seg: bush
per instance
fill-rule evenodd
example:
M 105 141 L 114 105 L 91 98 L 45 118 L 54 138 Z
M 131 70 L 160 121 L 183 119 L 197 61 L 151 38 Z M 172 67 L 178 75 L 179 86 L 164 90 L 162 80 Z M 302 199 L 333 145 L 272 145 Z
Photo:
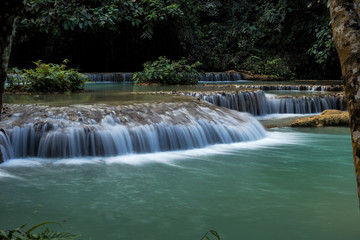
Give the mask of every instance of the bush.
M 243 66 L 245 69 L 257 74 L 270 75 L 277 77 L 280 77 L 288 79 L 293 79 L 295 76 L 294 72 L 291 71 L 284 61 L 284 60 L 278 57 L 271 59 L 270 60 L 261 58 L 256 56 L 251 56 L 247 58 L 243 64 Z
M 65 65 L 69 62 L 66 58 L 62 64 L 44 63 L 40 60 L 33 62 L 37 65 L 35 69 L 26 69 L 20 70 L 14 69 L 16 75 L 10 76 L 9 82 L 8 86 L 9 90 L 22 90 L 32 92 L 72 92 L 76 91 L 83 90 L 84 86 L 84 83 L 88 80 L 87 76 L 78 72 L 78 69 L 69 68 Z
M 143 71 L 134 73 L 133 80 L 137 83 L 158 83 L 166 85 L 185 85 L 196 84 L 203 73 L 199 72 L 197 69 L 201 64 L 200 62 L 196 62 L 193 64 L 189 64 L 187 60 L 183 58 L 178 61 L 172 61 L 163 57 L 159 57 L 157 61 L 149 62 L 145 62 Z

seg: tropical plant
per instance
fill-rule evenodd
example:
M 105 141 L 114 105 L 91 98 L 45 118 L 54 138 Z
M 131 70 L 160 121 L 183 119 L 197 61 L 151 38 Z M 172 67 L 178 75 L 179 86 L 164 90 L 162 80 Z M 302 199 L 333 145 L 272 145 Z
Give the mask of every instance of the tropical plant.
M 101 1 L 97 0 L 87 1 L 47 0 L 28 0 L 26 3 L 27 16 L 21 20 L 21 26 L 28 29 L 37 29 L 41 32 L 50 33 L 50 32 L 56 36 L 60 36 L 67 31 L 98 31 L 104 29 L 112 31 L 117 31 L 125 25 L 131 26 L 135 28 L 139 28 L 143 30 L 141 36 L 143 38 L 152 38 L 153 34 L 153 26 L 161 22 L 167 21 L 171 18 L 182 16 L 183 14 L 178 4 L 172 1 L 158 0 L 144 0 L 140 1 L 126 0 L 115 0 Z
M 44 222 L 27 229 L 29 230 L 24 230 L 27 224 L 25 224 L 15 229 L 11 230 L 0 230 L 0 239 L 3 240 L 71 240 L 79 237 L 79 235 L 70 233 L 59 232 L 53 231 L 48 228 L 38 233 L 34 233 L 32 232 L 42 226 L 49 224 L 59 224 L 55 222 Z
M 284 61 L 284 60 L 279 57 L 275 57 L 275 58 L 269 60 L 255 56 L 249 56 L 243 64 L 244 68 L 251 71 L 255 73 L 274 76 L 275 77 L 282 78 L 291 79 L 295 77 L 295 73 L 291 71 Z
M 168 85 L 183 85 L 196 84 L 198 81 L 202 73 L 196 69 L 201 66 L 201 62 L 196 62 L 190 65 L 187 60 L 183 58 L 178 61 L 174 61 L 170 60 L 165 57 L 161 56 L 156 61 L 150 62 L 146 62 L 142 71 L 134 73 L 133 80 L 137 83 L 158 83 Z
M 26 69 L 20 70 L 16 69 L 16 76 L 10 76 L 9 87 L 11 88 L 8 90 L 23 90 L 31 92 L 72 92 L 82 90 L 84 87 L 84 83 L 88 80 L 87 76 L 83 74 L 78 72 L 78 69 L 68 68 L 66 64 L 70 61 L 65 59 L 62 64 L 44 63 L 40 60 L 33 63 L 37 66 L 33 69 Z

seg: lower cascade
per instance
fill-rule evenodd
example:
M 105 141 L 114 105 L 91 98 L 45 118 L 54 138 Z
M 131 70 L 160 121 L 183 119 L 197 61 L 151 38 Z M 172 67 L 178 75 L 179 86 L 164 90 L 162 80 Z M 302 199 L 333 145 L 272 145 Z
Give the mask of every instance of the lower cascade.
M 205 147 L 212 144 L 232 143 L 236 142 L 256 140 L 263 138 L 266 134 L 261 124 L 249 114 L 230 111 L 192 103 L 184 104 L 182 108 L 171 106 L 164 109 L 164 105 L 157 111 L 148 106 L 144 108 L 143 105 L 132 107 L 129 114 L 120 107 L 112 107 L 104 109 L 97 109 L 98 113 L 105 113 L 100 121 L 93 120 L 89 114 L 94 110 L 84 106 L 79 111 L 72 109 L 44 109 L 37 112 L 48 112 L 46 117 L 40 117 L 32 113 L 27 116 L 16 116 L 11 121 L 16 122 L 18 118 L 26 118 L 30 121 L 36 120 L 35 123 L 24 122 L 21 126 L 10 127 L 0 132 L 0 142 L 4 160 L 29 157 L 52 158 L 62 158 L 123 155 L 128 154 L 147 153 L 182 150 Z M 65 112 L 62 116 L 54 111 Z M 75 112 L 78 116 L 74 121 L 73 117 Z
M 287 113 L 296 114 L 319 113 L 328 109 L 346 110 L 346 103 L 344 97 L 339 97 L 330 95 L 318 96 L 287 97 L 275 97 L 272 95 L 268 95 L 261 91 L 248 92 L 244 91 L 245 92 L 229 92 L 215 93 L 217 92 L 184 93 L 184 95 L 190 95 L 202 99 L 215 105 L 243 112 L 248 112 L 255 116 L 262 116 L 268 114 L 276 114 L 274 113 L 282 114 Z
M 344 87 L 340 85 L 245 85 L 241 87 L 255 89 L 258 89 L 268 91 L 274 90 L 277 91 L 284 91 L 282 90 L 289 91 L 322 91 L 320 92 L 329 91 L 344 91 Z

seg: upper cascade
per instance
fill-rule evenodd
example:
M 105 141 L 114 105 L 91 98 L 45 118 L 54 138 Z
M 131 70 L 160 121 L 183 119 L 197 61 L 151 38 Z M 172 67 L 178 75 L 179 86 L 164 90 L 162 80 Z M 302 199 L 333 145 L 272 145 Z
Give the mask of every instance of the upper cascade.
M 14 114 L 8 119 L 1 123 L 0 142 L 4 160 L 28 157 L 53 158 L 64 158 L 102 156 L 111 156 L 131 154 L 182 150 L 205 147 L 209 145 L 257 140 L 265 137 L 266 133 L 263 127 L 258 121 L 248 114 L 215 107 L 205 103 L 187 102 L 181 103 L 139 104 L 124 106 L 84 106 L 56 107 L 36 106 L 30 105 L 24 114 Z M 12 111 L 17 111 L 15 104 Z
M 115 72 L 111 73 L 87 73 L 85 74 L 89 77 L 89 81 L 98 82 L 127 82 L 132 81 L 133 73 L 130 73 Z M 236 72 L 207 72 L 204 76 L 200 74 L 200 81 L 215 82 L 233 81 L 237 81 L 242 80 L 242 76 L 240 73 Z
M 209 72 L 205 73 L 205 76 L 200 76 L 200 81 L 215 82 L 234 81 L 238 81 L 242 80 L 242 76 L 240 73 L 234 72 Z
M 87 73 L 85 74 L 89 77 L 89 81 L 96 82 L 127 82 L 132 81 L 133 73 L 114 72 L 110 73 Z
M 346 103 L 344 97 L 340 96 L 327 95 L 321 96 L 310 96 L 294 97 L 290 96 L 284 97 L 278 97 L 266 94 L 262 90 L 250 92 L 245 91 L 231 92 L 186 92 L 182 94 L 193 96 L 202 99 L 215 105 L 243 112 L 248 112 L 255 116 L 262 116 L 268 114 L 283 114 L 285 113 L 296 114 L 319 113 L 328 109 L 346 110 Z

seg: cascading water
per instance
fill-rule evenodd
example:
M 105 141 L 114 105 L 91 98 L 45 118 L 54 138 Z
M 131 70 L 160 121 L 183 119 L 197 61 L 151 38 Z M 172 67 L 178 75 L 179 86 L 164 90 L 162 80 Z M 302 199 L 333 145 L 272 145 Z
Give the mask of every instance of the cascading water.
M 217 144 L 256 140 L 265 137 L 265 130 L 259 122 L 247 114 L 230 111 L 226 109 L 216 109 L 211 106 L 205 106 L 193 103 L 180 104 L 184 107 L 178 107 L 174 104 L 165 104 L 159 109 L 150 109 L 144 105 L 134 106 L 123 111 L 120 107 L 113 107 L 109 110 L 99 110 L 99 113 L 110 112 L 110 114 L 105 114 L 101 121 L 97 122 L 89 117 L 82 117 L 90 115 L 93 109 L 83 109 L 74 122 L 66 114 L 60 117 L 47 109 L 37 110 L 47 112 L 47 117 L 43 118 L 33 115 L 27 117 L 30 121 L 35 118 L 37 123 L 24 123 L 22 127 L 16 126 L 0 133 L 0 142 L 4 160 L 15 158 L 35 157 L 46 158 L 64 158 L 98 156 L 112 156 L 139 153 L 150 153 L 164 151 L 170 151 L 200 148 L 213 144 Z M 58 108 L 72 115 L 68 108 Z
M 132 81 L 132 79 L 133 73 L 127 73 L 115 72 L 113 73 L 89 73 L 85 74 L 89 77 L 89 81 L 98 82 L 125 82 Z
M 279 98 L 266 94 L 262 91 L 256 91 L 254 92 L 229 92 L 217 93 L 213 92 L 195 93 L 184 93 L 184 95 L 189 95 L 200 98 L 217 106 L 221 106 L 230 109 L 236 110 L 242 112 L 248 112 L 255 116 L 262 116 L 268 114 L 273 114 L 278 113 L 282 114 L 287 113 L 296 114 L 319 113 L 327 109 L 332 109 L 345 110 L 345 101 L 343 97 L 339 97 L 328 95 L 323 96 L 299 97 L 281 97 Z
M 240 73 L 232 72 L 209 72 L 204 74 L 206 75 L 204 76 L 200 76 L 200 81 L 214 82 L 231 81 L 237 81 L 242 80 L 242 77 Z
M 132 81 L 132 79 L 133 73 L 127 73 L 115 72 L 113 73 L 89 73 L 85 74 L 89 77 L 89 81 L 98 82 L 127 82 Z M 198 76 L 200 80 L 201 81 L 216 82 L 231 81 L 237 81 L 242 80 L 242 77 L 240 73 L 232 72 L 209 72 L 204 75 L 205 76 L 200 75 Z
M 291 91 L 344 91 L 344 87 L 340 85 L 245 85 L 241 87 L 245 87 L 244 88 L 258 89 L 266 91 L 284 91 L 282 90 Z

